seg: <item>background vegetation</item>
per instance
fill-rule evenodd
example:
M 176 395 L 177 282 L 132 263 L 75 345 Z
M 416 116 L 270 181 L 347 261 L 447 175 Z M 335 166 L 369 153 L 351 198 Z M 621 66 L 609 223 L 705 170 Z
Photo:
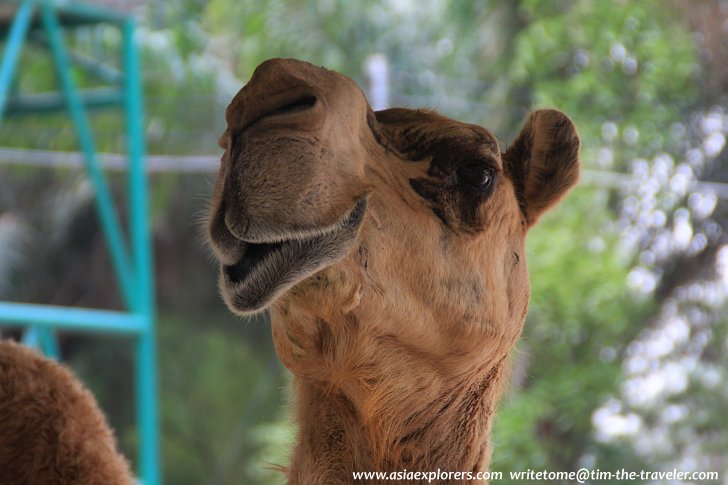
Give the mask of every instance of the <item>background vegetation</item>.
M 562 108 L 575 120 L 583 140 L 582 160 L 587 170 L 581 187 L 531 233 L 528 249 L 533 298 L 524 336 L 514 355 L 514 383 L 502 404 L 494 432 L 493 469 L 506 472 L 530 469 L 574 470 L 578 468 L 718 471 L 728 478 L 728 311 L 728 195 L 725 187 L 696 182 L 728 183 L 728 96 L 727 44 L 728 3 L 721 0 L 495 0 L 471 2 L 452 0 L 300 1 L 158 0 L 135 3 L 142 27 L 147 105 L 146 130 L 150 153 L 210 156 L 210 172 L 190 175 L 167 173 L 152 176 L 153 220 L 158 290 L 164 470 L 167 484 L 265 484 L 282 482 L 264 463 L 285 463 L 291 435 L 285 391 L 287 376 L 275 357 L 265 321 L 238 321 L 225 310 L 215 290 L 215 268 L 205 250 L 196 221 L 207 208 L 226 103 L 263 59 L 276 56 L 302 58 L 348 74 L 366 88 L 365 62 L 374 53 L 384 54 L 390 66 L 390 104 L 435 108 L 452 117 L 483 124 L 501 137 L 504 146 L 513 139 L 528 109 L 543 106 Z M 73 170 L 47 170 L 0 163 L 0 299 L 118 308 L 120 304 L 83 174 Z M 62 353 L 93 388 L 117 428 L 127 455 L 134 457 L 131 354 L 128 341 L 62 335 Z M 72 129 L 62 117 L 26 117 L 2 125 L 0 146 L 74 150 Z M 29 91 L 46 90 L 55 83 L 50 66 L 37 50 L 26 52 L 18 85 Z M 95 130 L 103 151 L 123 151 L 119 118 L 112 113 L 94 114 Z M 80 48 L 89 43 L 111 49 L 119 40 L 112 33 L 98 32 L 71 39 Z M 113 178 L 121 194 L 122 177 Z

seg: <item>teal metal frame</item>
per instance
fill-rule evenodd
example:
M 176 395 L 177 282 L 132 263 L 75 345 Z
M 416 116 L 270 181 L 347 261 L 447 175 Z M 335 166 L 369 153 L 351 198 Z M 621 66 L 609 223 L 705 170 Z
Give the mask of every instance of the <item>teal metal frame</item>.
M 159 455 L 159 444 L 153 267 L 148 216 L 148 188 L 144 165 L 145 149 L 143 130 L 143 103 L 138 52 L 135 37 L 135 22 L 131 17 L 96 6 L 49 0 L 15 0 L 16 7 L 8 24 L 0 26 L 0 38 L 5 37 L 5 46 L 0 65 L 0 128 L 5 116 L 61 110 L 67 110 L 73 122 L 80 149 L 84 156 L 86 169 L 94 187 L 96 207 L 127 311 L 113 311 L 9 302 L 0 302 L 0 325 L 26 326 L 23 339 L 25 343 L 40 348 L 48 355 L 59 358 L 55 330 L 123 334 L 135 336 L 136 388 L 136 408 L 139 431 L 139 478 L 144 485 L 161 485 L 162 479 Z M 128 226 L 126 238 L 98 157 L 93 135 L 87 114 L 89 107 L 115 107 L 124 108 L 128 158 L 127 180 Z M 43 33 L 42 45 L 50 51 L 60 88 L 59 92 L 19 96 L 11 92 L 22 50 L 30 33 Z M 65 31 L 82 25 L 110 24 L 120 29 L 122 41 L 121 71 L 100 62 L 70 52 L 65 41 Z M 110 87 L 84 91 L 78 87 L 70 71 L 74 65 L 106 81 Z

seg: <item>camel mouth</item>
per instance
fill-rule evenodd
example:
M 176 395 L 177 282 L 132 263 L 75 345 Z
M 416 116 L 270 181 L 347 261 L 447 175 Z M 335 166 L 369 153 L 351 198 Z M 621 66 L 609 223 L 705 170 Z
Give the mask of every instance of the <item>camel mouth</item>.
M 246 243 L 245 251 L 242 258 L 238 262 L 233 265 L 229 265 L 224 266 L 224 270 L 230 282 L 234 284 L 240 283 L 249 275 L 253 268 L 262 262 L 266 256 L 278 250 L 283 246 L 285 242 L 280 242 L 276 243 L 264 243 L 260 244 L 252 243 Z
M 224 299 L 232 311 L 241 314 L 256 313 L 263 310 L 278 296 L 283 292 L 320 269 L 341 259 L 353 245 L 357 232 L 363 221 L 367 206 L 367 197 L 361 197 L 351 211 L 343 218 L 331 226 L 313 232 L 313 235 L 292 235 L 287 239 L 256 243 L 241 241 L 242 255 L 236 263 L 231 265 L 221 265 L 221 279 L 220 284 Z

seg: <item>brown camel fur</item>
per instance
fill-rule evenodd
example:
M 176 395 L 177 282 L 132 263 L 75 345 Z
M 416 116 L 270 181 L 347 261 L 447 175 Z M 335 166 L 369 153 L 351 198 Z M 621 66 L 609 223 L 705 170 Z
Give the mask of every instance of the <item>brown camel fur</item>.
M 489 434 L 494 410 L 506 373 L 507 357 L 521 332 L 530 298 L 524 247 L 527 230 L 577 182 L 579 138 L 571 121 L 558 110 L 541 110 L 531 113 L 515 142 L 502 154 L 496 139 L 483 127 L 454 121 L 429 110 L 391 109 L 373 113 L 357 84 L 340 74 L 300 61 L 275 59 L 259 65 L 248 84 L 233 99 L 226 112 L 228 127 L 220 142 L 225 151 L 217 177 L 208 228 L 211 247 L 221 266 L 220 289 L 231 311 L 244 315 L 270 309 L 273 337 L 280 358 L 293 374 L 295 416 L 300 430 L 288 473 L 289 484 L 351 484 L 353 471 L 487 471 L 490 453 Z
M 132 485 L 136 483 L 125 459 L 117 450 L 113 434 L 91 393 L 64 367 L 24 346 L 6 340 L 0 342 L 0 485 Z

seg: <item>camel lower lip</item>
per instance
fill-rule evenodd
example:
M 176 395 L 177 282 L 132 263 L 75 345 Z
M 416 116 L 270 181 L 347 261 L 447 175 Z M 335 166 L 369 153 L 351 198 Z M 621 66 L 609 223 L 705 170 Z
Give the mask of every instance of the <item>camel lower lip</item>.
M 305 238 L 293 238 L 281 241 L 266 243 L 252 243 L 241 241 L 244 251 L 239 261 L 232 265 L 222 265 L 223 294 L 231 307 L 241 313 L 250 313 L 262 310 L 277 294 L 316 271 L 344 256 L 355 240 L 358 228 L 363 220 L 367 204 L 366 198 L 362 197 L 348 215 L 334 227 Z
M 246 246 L 244 256 L 239 262 L 234 265 L 224 266 L 224 270 L 231 283 L 236 284 L 244 280 L 250 273 L 255 266 L 261 262 L 268 255 L 272 252 L 282 247 L 287 242 L 281 242 L 277 243 L 261 243 L 263 244 L 247 243 Z

